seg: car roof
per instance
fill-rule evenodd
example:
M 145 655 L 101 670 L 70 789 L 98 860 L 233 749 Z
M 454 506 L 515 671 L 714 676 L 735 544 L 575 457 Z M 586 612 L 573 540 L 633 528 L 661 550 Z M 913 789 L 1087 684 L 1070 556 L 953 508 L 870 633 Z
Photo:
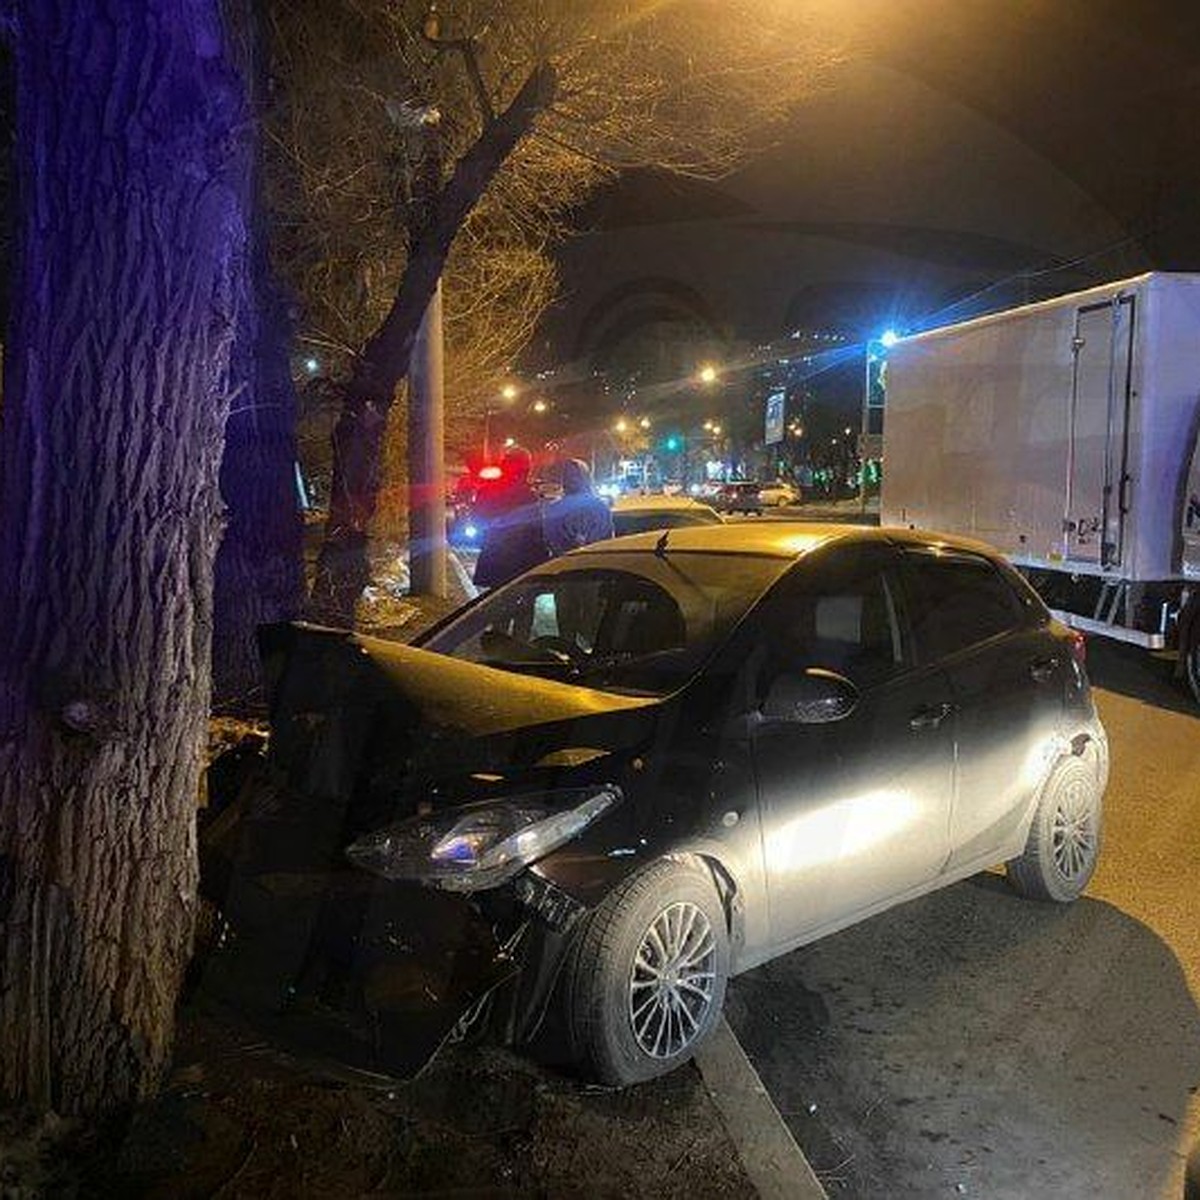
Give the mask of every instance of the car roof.
M 722 553 L 798 559 L 822 545 L 833 542 L 852 543 L 890 542 L 924 547 L 967 551 L 991 558 L 998 557 L 997 551 L 984 543 L 953 535 L 903 528 L 795 521 L 762 521 L 756 522 L 696 525 L 639 533 L 593 543 L 571 552 L 570 557 L 594 555 L 610 552 L 654 552 L 664 533 L 668 534 L 667 553 Z
M 707 507 L 690 496 L 678 495 L 654 494 L 650 495 L 625 495 L 617 497 L 613 502 L 612 509 L 619 512 L 650 511 L 665 509 L 690 509 Z

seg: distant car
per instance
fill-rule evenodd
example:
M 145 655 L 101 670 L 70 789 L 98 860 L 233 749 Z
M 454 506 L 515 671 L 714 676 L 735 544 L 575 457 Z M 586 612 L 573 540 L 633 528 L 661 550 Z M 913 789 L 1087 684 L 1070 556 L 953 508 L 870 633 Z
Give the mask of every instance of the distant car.
M 758 483 L 750 481 L 732 481 L 723 484 L 712 499 L 713 507 L 721 512 L 755 514 L 761 514 L 763 510 L 763 502 Z
M 1083 636 L 1059 623 L 1017 573 L 980 543 L 895 529 L 776 522 L 681 528 L 595 543 L 548 562 L 458 611 L 412 646 L 317 627 L 273 626 L 260 633 L 273 727 L 260 781 L 242 786 L 202 835 L 201 886 L 230 929 L 213 957 L 238 962 L 276 1029 L 324 1030 L 369 1070 L 402 1070 L 484 1013 L 512 1042 L 529 1042 L 553 1005 L 580 1060 L 603 1082 L 629 1085 L 684 1063 L 718 1023 L 728 977 L 891 907 L 1001 863 L 1017 893 L 1060 903 L 1080 896 L 1097 865 L 1109 750 L 1086 680 Z
M 710 506 L 681 495 L 662 495 L 640 496 L 629 495 L 616 500 L 611 504 L 615 535 L 622 536 L 650 531 L 691 526 L 718 524 L 722 522 L 721 516 Z
M 759 492 L 762 504 L 767 507 L 783 507 L 798 504 L 801 498 L 798 489 L 786 481 L 782 480 L 777 480 L 772 483 L 760 485 Z

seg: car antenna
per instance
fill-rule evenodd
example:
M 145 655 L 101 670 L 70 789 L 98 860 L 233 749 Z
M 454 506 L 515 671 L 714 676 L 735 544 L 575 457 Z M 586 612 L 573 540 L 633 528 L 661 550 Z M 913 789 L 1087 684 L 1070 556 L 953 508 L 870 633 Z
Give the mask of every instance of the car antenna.
M 657 540 L 654 549 L 654 554 L 659 557 L 665 557 L 668 546 L 668 542 L 670 531 L 665 529 Z

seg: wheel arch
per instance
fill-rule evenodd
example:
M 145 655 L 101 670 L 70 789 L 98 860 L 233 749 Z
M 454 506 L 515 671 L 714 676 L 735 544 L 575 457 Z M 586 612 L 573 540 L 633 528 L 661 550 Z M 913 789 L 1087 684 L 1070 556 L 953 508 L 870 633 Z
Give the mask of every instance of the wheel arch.
M 744 908 L 745 896 L 734 873 L 721 857 L 708 848 L 671 851 L 662 855 L 655 861 L 667 860 L 690 866 L 706 874 L 712 883 L 724 912 L 733 968 L 735 972 L 745 944 L 745 915 Z

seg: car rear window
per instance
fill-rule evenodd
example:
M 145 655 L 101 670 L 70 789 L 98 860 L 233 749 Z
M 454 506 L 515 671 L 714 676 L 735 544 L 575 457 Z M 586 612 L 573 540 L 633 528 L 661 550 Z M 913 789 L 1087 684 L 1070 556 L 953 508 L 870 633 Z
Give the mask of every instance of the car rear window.
M 1030 618 L 1030 607 L 1001 571 L 985 557 L 961 552 L 947 552 L 941 549 L 905 548 L 905 559 L 909 567 L 908 584 L 912 594 L 912 628 L 918 654 L 923 661 L 945 657 L 1027 624 Z

